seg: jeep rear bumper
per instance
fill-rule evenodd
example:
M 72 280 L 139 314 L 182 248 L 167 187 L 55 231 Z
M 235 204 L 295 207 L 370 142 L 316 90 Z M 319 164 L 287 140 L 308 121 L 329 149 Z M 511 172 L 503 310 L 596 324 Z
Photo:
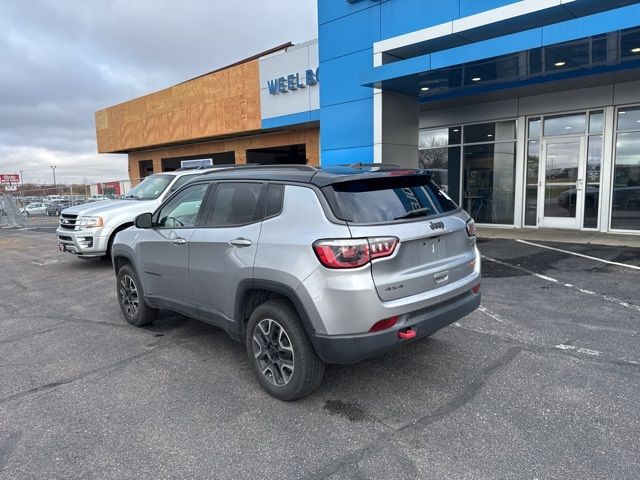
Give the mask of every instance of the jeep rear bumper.
M 312 335 L 312 342 L 320 358 L 327 363 L 350 364 L 384 353 L 389 350 L 415 340 L 426 337 L 464 317 L 478 308 L 480 304 L 481 293 L 474 294 L 469 290 L 464 293 L 439 304 L 404 315 L 393 328 L 380 332 L 355 335 Z M 416 332 L 415 337 L 409 341 L 399 337 L 399 332 L 410 329 Z

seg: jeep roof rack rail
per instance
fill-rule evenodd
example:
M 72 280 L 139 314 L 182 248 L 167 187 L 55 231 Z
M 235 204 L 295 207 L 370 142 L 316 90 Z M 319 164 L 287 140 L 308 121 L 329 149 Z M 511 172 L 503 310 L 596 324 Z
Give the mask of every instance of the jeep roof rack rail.
M 248 165 L 252 165 L 257 168 L 266 169 L 292 169 L 304 171 L 317 171 L 320 169 L 317 167 L 312 165 L 300 164 L 270 164 L 265 165 L 259 164 L 246 164 Z
M 391 163 L 384 163 L 362 162 L 356 162 L 349 164 L 339 164 L 333 166 L 340 167 L 347 167 L 357 169 L 361 169 L 369 167 L 385 168 L 392 169 L 406 169 L 411 167 L 404 167 L 400 165 Z

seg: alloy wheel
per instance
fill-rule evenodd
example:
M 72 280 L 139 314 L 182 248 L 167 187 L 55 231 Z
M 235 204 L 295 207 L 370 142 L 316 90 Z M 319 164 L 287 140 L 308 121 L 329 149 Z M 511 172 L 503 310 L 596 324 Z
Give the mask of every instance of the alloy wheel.
M 293 376 L 295 360 L 293 347 L 286 331 L 279 323 L 272 319 L 264 319 L 258 323 L 254 331 L 253 338 L 253 348 L 256 361 L 263 375 L 273 384 L 277 386 L 285 386 L 290 382 Z
M 135 283 L 131 276 L 127 275 L 123 275 L 120 281 L 120 288 L 119 290 L 121 303 L 127 315 L 132 318 L 136 316 L 139 308 L 139 300 L 137 288 Z

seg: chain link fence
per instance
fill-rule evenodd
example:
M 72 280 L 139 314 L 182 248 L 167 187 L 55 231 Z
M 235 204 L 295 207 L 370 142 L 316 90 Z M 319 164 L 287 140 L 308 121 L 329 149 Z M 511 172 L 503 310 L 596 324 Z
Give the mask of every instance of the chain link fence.
M 86 184 L 77 184 L 61 186 L 40 186 L 27 184 L 17 187 L 17 191 L 0 193 L 0 226 L 31 226 L 35 224 L 49 223 L 55 225 L 62 210 L 75 206 L 99 201 L 119 199 L 126 195 L 133 187 L 140 183 L 140 179 L 124 180 Z M 52 217 L 50 221 L 46 221 L 47 217 Z
M 25 217 L 21 212 L 12 196 L 7 196 L 3 194 L 0 194 L 0 227 L 8 227 L 15 228 L 26 227 L 27 223 Z

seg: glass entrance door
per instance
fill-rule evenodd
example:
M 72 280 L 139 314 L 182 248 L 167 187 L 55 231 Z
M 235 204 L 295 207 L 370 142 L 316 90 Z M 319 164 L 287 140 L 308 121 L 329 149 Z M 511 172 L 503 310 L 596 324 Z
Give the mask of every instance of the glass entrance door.
M 540 165 L 539 202 L 538 211 L 541 212 L 539 226 L 544 227 L 574 229 L 580 229 L 584 205 L 584 171 L 585 147 L 584 136 L 583 137 L 553 138 L 543 140 Z

